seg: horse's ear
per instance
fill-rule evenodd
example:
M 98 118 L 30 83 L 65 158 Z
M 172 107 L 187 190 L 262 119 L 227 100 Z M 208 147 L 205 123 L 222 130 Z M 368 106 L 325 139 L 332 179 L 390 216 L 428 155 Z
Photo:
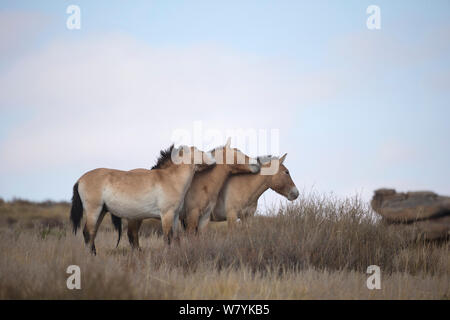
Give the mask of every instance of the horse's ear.
M 283 164 L 284 161 L 287 155 L 287 153 L 285 153 L 280 159 L 279 163 L 282 164 Z
M 231 138 L 230 136 L 227 140 L 225 147 L 228 148 L 230 148 L 231 144 Z

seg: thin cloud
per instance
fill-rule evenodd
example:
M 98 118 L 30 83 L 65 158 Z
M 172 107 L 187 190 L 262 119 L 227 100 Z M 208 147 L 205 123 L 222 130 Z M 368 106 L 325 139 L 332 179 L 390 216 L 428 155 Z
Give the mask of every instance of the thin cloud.
M 174 50 L 170 48 L 153 48 L 128 36 L 112 34 L 95 37 L 75 42 L 62 40 L 51 44 L 34 55 L 25 57 L 0 76 L 0 85 L 3 89 L 0 93 L 1 109 L 14 108 L 14 112 L 26 112 L 34 115 L 30 120 L 18 124 L 8 135 L 8 139 L 0 147 L 3 165 L 1 170 L 10 171 L 35 170 L 57 166 L 99 163 L 111 158 L 125 164 L 131 158 L 145 157 L 149 160 L 162 147 L 169 143 L 172 131 L 177 128 L 191 128 L 194 120 L 203 120 L 212 128 L 287 128 L 293 125 L 288 114 L 313 102 L 330 98 L 337 90 L 338 83 L 332 78 L 319 74 L 294 74 L 279 66 L 277 62 L 202 46 Z
M 35 43 L 36 38 L 51 24 L 53 18 L 39 12 L 27 11 L 17 11 L 5 10 L 0 12 L 0 59 L 5 62 L 15 58 L 19 54 L 32 48 Z

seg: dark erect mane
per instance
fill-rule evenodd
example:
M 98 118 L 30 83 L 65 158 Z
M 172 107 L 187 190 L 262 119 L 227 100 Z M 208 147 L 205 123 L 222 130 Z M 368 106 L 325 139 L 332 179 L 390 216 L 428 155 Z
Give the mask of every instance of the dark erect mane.
M 160 169 L 167 161 L 171 161 L 171 154 L 174 147 L 174 144 L 172 144 L 168 149 L 160 151 L 160 155 L 157 161 L 157 163 L 150 169 Z
M 272 160 L 276 160 L 280 158 L 270 155 L 265 155 L 263 156 L 258 156 L 257 159 L 258 163 L 263 164 L 270 162 Z
M 219 146 L 215 147 L 209 151 L 207 152 L 212 153 L 213 153 L 217 150 L 221 149 L 225 149 L 225 145 L 221 145 L 223 146 Z

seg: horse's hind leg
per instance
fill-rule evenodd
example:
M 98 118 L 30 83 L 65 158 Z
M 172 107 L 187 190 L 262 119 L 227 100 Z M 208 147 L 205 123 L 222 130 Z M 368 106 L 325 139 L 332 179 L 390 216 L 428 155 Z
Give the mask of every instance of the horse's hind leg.
M 94 208 L 86 208 L 86 223 L 83 232 L 84 237 L 86 245 L 91 249 L 91 251 L 95 256 L 96 252 L 95 243 L 95 238 L 97 231 L 106 212 L 101 206 L 98 206 Z
M 134 219 L 128 221 L 128 228 L 127 233 L 130 244 L 133 250 L 134 249 L 140 249 L 139 242 L 139 230 L 141 226 L 142 222 L 142 220 Z

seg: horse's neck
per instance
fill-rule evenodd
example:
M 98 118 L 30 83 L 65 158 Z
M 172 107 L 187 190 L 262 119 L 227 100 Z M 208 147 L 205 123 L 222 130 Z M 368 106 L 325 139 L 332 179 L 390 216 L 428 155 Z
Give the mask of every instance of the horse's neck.
M 214 195 L 217 197 L 222 187 L 228 178 L 230 174 L 229 170 L 228 169 L 225 165 L 217 165 L 213 168 L 207 173 L 208 183 L 211 186 L 208 188 L 208 192 L 210 195 Z
M 239 183 L 246 186 L 244 188 L 240 188 L 240 192 L 246 193 L 247 205 L 256 202 L 263 193 L 269 188 L 268 183 L 268 179 L 271 177 L 267 175 L 255 174 L 250 174 L 241 176 L 245 180 Z
M 172 171 L 172 172 L 177 178 L 178 183 L 173 186 L 180 188 L 180 192 L 184 195 L 185 195 L 190 186 L 195 173 L 195 171 L 193 167 L 189 165 L 175 165 L 172 167 L 168 169 Z

